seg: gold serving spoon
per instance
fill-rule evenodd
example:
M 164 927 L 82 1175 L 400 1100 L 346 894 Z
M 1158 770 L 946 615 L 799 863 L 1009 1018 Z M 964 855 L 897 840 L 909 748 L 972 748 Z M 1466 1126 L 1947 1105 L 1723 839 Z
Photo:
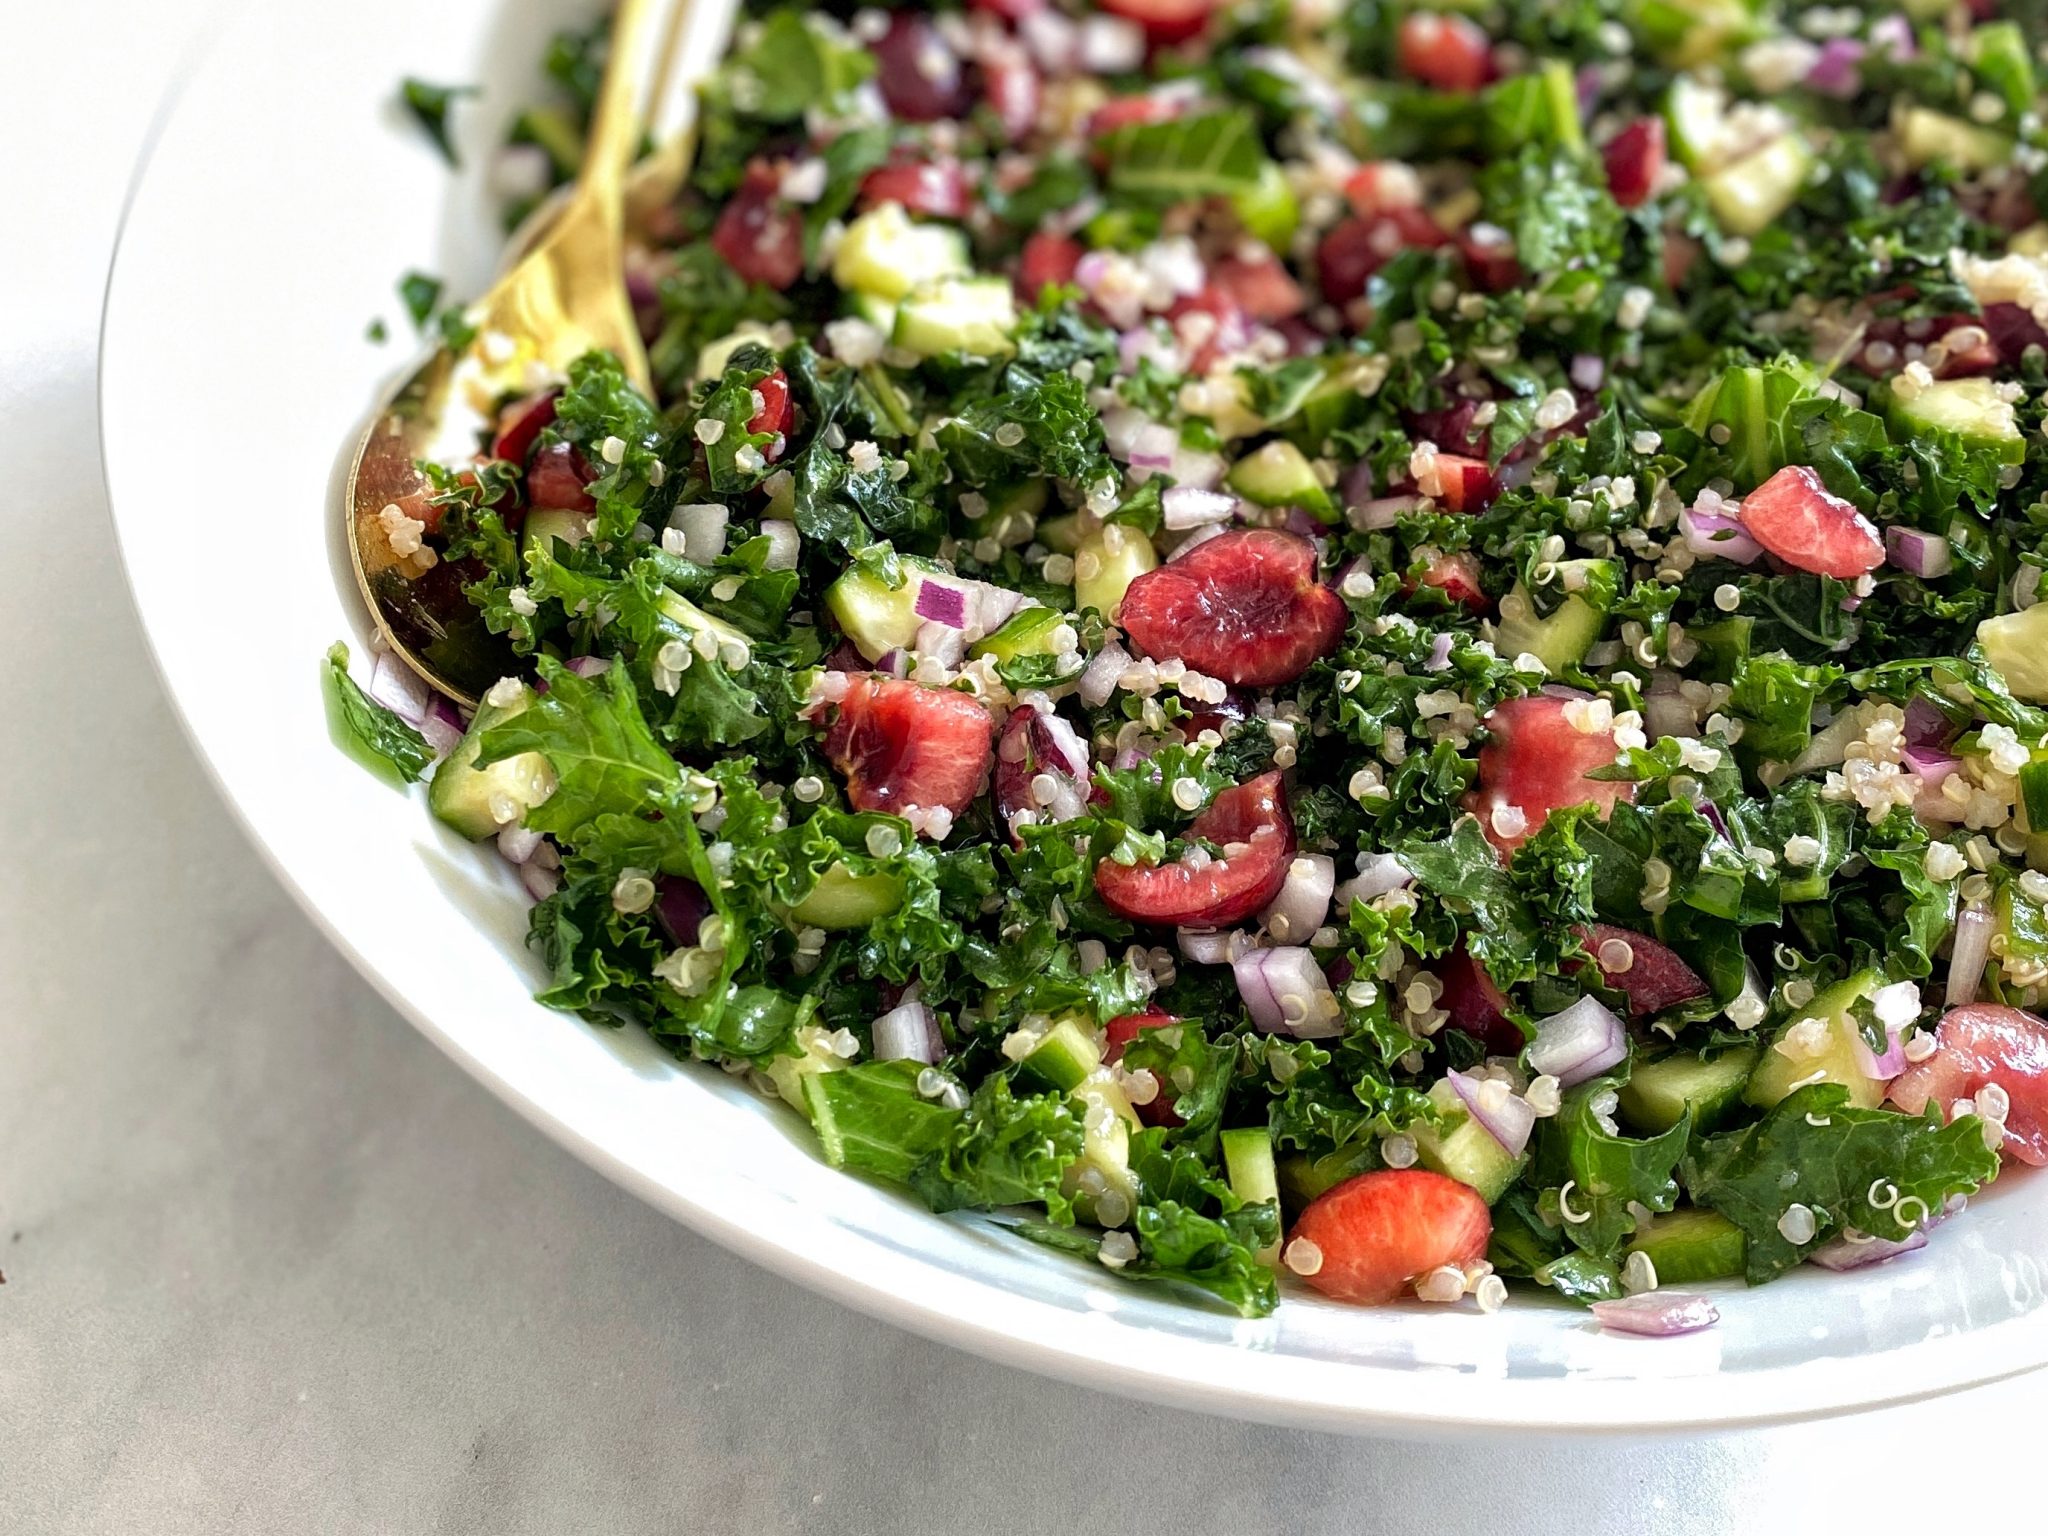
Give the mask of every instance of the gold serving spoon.
M 430 488 L 414 464 L 420 458 L 459 463 L 473 455 L 492 399 L 528 389 L 535 374 L 560 375 L 574 359 L 595 348 L 613 351 L 634 383 L 651 394 L 648 362 L 625 286 L 622 230 L 628 179 L 642 134 L 635 100 L 651 38 L 651 0 L 618 0 L 608 57 L 577 179 L 520 257 L 467 313 L 476 338 L 459 352 L 443 344 L 397 388 L 359 443 L 345 492 L 345 534 L 359 586 L 376 625 L 395 652 L 439 692 L 470 705 L 499 677 L 515 669 L 515 657 L 461 595 L 463 577 L 420 541 Z M 688 145 L 682 142 L 648 162 L 671 174 L 678 157 L 687 168 Z M 672 50 L 683 29 L 677 19 L 667 30 L 663 43 Z

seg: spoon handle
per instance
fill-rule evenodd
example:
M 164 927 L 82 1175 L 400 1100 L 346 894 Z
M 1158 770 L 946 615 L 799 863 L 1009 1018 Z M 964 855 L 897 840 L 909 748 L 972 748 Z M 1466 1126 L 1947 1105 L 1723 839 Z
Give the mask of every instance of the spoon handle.
M 607 63 L 594 108 L 578 177 L 577 196 L 600 202 L 615 225 L 621 204 L 624 175 L 637 152 L 642 132 L 637 102 L 642 62 L 650 35 L 651 0 L 619 0 L 611 29 Z

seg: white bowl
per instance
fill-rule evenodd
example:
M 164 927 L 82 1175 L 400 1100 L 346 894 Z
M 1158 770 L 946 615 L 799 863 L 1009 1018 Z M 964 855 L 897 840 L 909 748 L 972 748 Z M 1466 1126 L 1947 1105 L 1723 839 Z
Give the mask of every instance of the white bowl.
M 323 652 L 344 636 L 366 660 L 366 632 L 337 537 L 344 448 L 413 344 L 392 285 L 410 267 L 448 275 L 456 292 L 472 292 L 492 270 L 498 237 L 482 168 L 508 114 L 530 90 L 553 8 L 472 0 L 359 0 L 350 6 L 251 4 L 224 31 L 170 113 L 140 175 L 111 280 L 103 348 L 103 432 L 109 490 L 134 593 L 170 693 L 224 793 L 290 890 L 394 1006 L 536 1125 L 645 1198 L 752 1259 L 884 1319 L 1015 1364 L 1187 1407 L 1327 1429 L 1643 1429 L 1789 1419 L 1922 1396 L 2029 1369 L 2048 1360 L 2048 1177 L 2018 1172 L 1911 1257 L 1851 1276 L 1802 1271 L 1755 1293 L 1725 1289 L 1719 1327 L 1691 1337 L 1647 1342 L 1602 1335 L 1579 1311 L 1521 1296 L 1495 1317 L 1418 1305 L 1356 1311 L 1291 1294 L 1274 1318 L 1250 1323 L 1131 1285 L 1013 1237 L 983 1218 L 935 1218 L 904 1198 L 828 1170 L 795 1119 L 716 1071 L 682 1067 L 640 1035 L 599 1029 L 533 1004 L 523 895 L 493 854 L 460 841 L 332 748 L 316 683 Z M 456 110 L 470 164 L 454 178 L 392 104 L 404 74 L 487 87 Z M 374 315 L 393 331 L 382 348 L 364 339 Z

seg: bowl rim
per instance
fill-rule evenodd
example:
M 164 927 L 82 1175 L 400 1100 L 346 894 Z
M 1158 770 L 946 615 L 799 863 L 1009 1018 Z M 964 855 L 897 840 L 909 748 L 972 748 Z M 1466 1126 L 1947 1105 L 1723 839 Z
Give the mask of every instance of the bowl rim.
M 124 195 L 106 274 L 96 352 L 97 435 L 102 478 L 120 565 L 150 658 L 180 729 L 237 826 L 299 908 L 396 1012 L 529 1123 L 600 1173 L 704 1236 L 811 1291 L 922 1336 L 1010 1365 L 1166 1406 L 1323 1431 L 1438 1436 L 1493 1432 L 1557 1434 L 1648 1433 L 1761 1426 L 1907 1403 L 2022 1374 L 2048 1362 L 2048 1306 L 1964 1333 L 1933 1336 L 1878 1353 L 1830 1356 L 1676 1382 L 1650 1374 L 1599 1379 L 1493 1378 L 1367 1363 L 1288 1357 L 1284 1373 L 1267 1369 L 1277 1358 L 1238 1346 L 1176 1339 L 1198 1370 L 1162 1370 L 1144 1342 L 1160 1335 L 1124 1324 L 1113 1341 L 1075 1329 L 1072 1313 L 865 1238 L 875 1262 L 861 1273 L 815 1256 L 709 1194 L 666 1184 L 548 1106 L 540 1092 L 463 1043 L 356 944 L 295 873 L 252 806 L 239 795 L 191 707 L 203 680 L 178 673 L 165 654 L 155 616 L 166 599 L 133 549 L 127 515 L 141 498 L 122 472 L 108 422 L 131 387 L 116 329 L 121 297 L 137 279 L 137 216 L 153 171 L 189 114 L 190 92 L 233 34 L 261 8 L 243 3 L 220 15 L 184 58 L 149 125 Z M 893 1282 L 915 1277 L 921 1293 Z

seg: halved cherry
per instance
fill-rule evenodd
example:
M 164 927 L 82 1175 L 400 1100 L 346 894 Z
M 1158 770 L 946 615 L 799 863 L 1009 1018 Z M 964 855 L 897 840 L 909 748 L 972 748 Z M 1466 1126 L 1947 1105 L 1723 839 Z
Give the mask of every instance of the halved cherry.
M 966 171 L 958 160 L 948 158 L 932 161 L 905 161 L 876 169 L 862 181 L 859 196 L 864 209 L 888 202 L 900 203 L 910 213 L 933 218 L 956 220 L 964 218 L 973 200 Z
M 1277 529 L 1232 530 L 1208 539 L 1133 581 L 1122 599 L 1117 621 L 1148 656 L 1161 660 L 1179 659 L 1201 672 L 1238 686 L 1271 687 L 1293 681 L 1339 644 L 1348 615 L 1343 600 L 1317 580 L 1315 547 L 1306 539 Z
M 1667 158 L 1665 125 L 1661 116 L 1653 114 L 1637 118 L 1625 125 L 1603 149 L 1604 168 L 1611 195 L 1623 208 L 1636 208 L 1649 199 L 1664 170 Z
M 1203 375 L 1222 357 L 1241 351 L 1252 339 L 1246 315 L 1232 297 L 1212 282 L 1196 293 L 1176 299 L 1167 310 L 1167 316 L 1189 349 L 1189 371 Z M 1190 314 L 1206 318 L 1188 325 L 1178 324 Z
M 1257 321 L 1272 323 L 1291 318 L 1306 309 L 1307 299 L 1300 286 L 1279 260 L 1269 256 L 1253 260 L 1231 257 L 1222 258 L 1211 267 L 1210 284 L 1228 297 L 1244 314 Z
M 1436 588 L 1472 612 L 1485 612 L 1491 608 L 1492 601 L 1483 588 L 1480 563 L 1471 551 L 1445 552 L 1428 546 L 1415 552 L 1425 563 L 1414 584 Z
M 523 467 L 536 439 L 555 419 L 560 390 L 552 389 L 516 400 L 501 411 L 489 456 Z
M 1278 770 L 1221 791 L 1187 829 L 1187 840 L 1216 845 L 1218 854 L 1195 849 L 1172 863 L 1123 865 L 1107 857 L 1097 863 L 1095 890 L 1112 910 L 1132 921 L 1170 926 L 1221 927 L 1236 923 L 1267 907 L 1283 885 L 1295 847 L 1295 833 Z
M 1604 817 L 1618 800 L 1633 800 L 1634 784 L 1626 780 L 1592 780 L 1586 774 L 1613 765 L 1617 751 L 1612 729 L 1584 730 L 1573 719 L 1586 717 L 1571 706 L 1591 702 L 1541 694 L 1501 700 L 1482 721 L 1490 737 L 1478 754 L 1478 786 L 1467 795 L 1466 806 L 1476 814 L 1486 837 L 1507 857 L 1538 831 L 1553 811 L 1589 803 Z
M 1203 30 L 1217 5 L 1215 0 L 1100 0 L 1100 10 L 1138 23 L 1151 43 L 1174 44 L 1193 38 Z
M 1325 298 L 1333 304 L 1346 304 L 1363 296 L 1372 275 L 1406 248 L 1437 248 L 1449 244 L 1451 237 L 1419 207 L 1394 207 L 1373 216 L 1347 218 L 1334 225 L 1318 244 L 1316 261 L 1318 281 Z
M 709 240 L 715 250 L 744 280 L 778 290 L 788 289 L 802 273 L 803 264 L 801 216 L 780 198 L 780 173 L 772 163 L 758 158 L 748 164 L 741 185 L 721 211 Z
M 1885 559 L 1884 545 L 1878 531 L 1853 504 L 1829 492 L 1815 471 L 1805 466 L 1786 466 L 1741 499 L 1740 520 L 1745 528 L 1766 550 L 1788 564 L 1812 573 L 1848 580 L 1875 570 Z
M 1021 22 L 1047 9 L 1050 0 L 969 0 L 969 9 L 987 13 L 1013 23 Z
M 1419 488 L 1436 500 L 1443 509 L 1459 513 L 1477 513 L 1486 509 L 1500 494 L 1502 483 L 1485 460 L 1447 453 L 1438 453 L 1427 483 L 1420 483 Z
M 1580 934 L 1580 941 L 1601 972 L 1605 985 L 1626 995 L 1630 1014 L 1644 1017 L 1707 994 L 1707 983 L 1676 953 L 1656 939 L 1640 932 L 1602 923 L 1589 924 Z M 1609 946 L 1626 946 L 1626 958 L 1620 949 Z
M 1360 165 L 1346 180 L 1345 193 L 1355 212 L 1366 217 L 1400 208 L 1418 207 L 1422 186 L 1411 167 L 1396 161 L 1375 161 Z
M 2027 349 L 2036 346 L 2048 351 L 2048 332 L 2028 309 L 2010 301 L 1986 305 L 1982 323 L 1989 333 L 2002 363 L 2009 367 L 2019 367 Z
M 1091 795 L 1090 758 L 1085 739 L 1065 720 L 1052 710 L 1023 705 L 1010 712 L 997 743 L 993 788 L 997 809 L 1015 840 L 1025 814 L 1040 823 L 1068 822 L 1083 814 Z
M 992 722 L 985 706 L 971 694 L 927 687 L 911 681 L 869 675 L 852 677 L 823 743 L 824 753 L 846 778 L 848 798 L 856 810 L 902 814 L 911 807 L 944 808 L 958 815 L 974 800 L 992 754 Z
M 1444 91 L 1475 92 L 1487 84 L 1494 72 L 1490 41 L 1485 31 L 1468 17 L 1413 11 L 1401 20 L 1396 39 L 1397 65 L 1403 74 Z
M 1149 94 L 1135 94 L 1110 98 L 1090 114 L 1084 129 L 1085 137 L 1098 139 L 1124 126 L 1146 124 L 1168 120 L 1180 115 L 1181 103 L 1175 99 Z
M 1484 968 L 1472 959 L 1462 941 L 1456 948 L 1431 964 L 1443 987 L 1439 1002 L 1448 1014 L 1447 1025 L 1479 1040 L 1490 1054 L 1517 1054 L 1526 1042 L 1521 1031 L 1508 1016 L 1509 1001 Z
M 1154 1005 L 1148 1005 L 1143 1011 L 1110 1019 L 1104 1027 L 1105 1037 L 1104 1061 L 1112 1065 L 1121 1061 L 1128 1046 L 1141 1031 L 1180 1023 L 1179 1018 Z M 1175 1128 L 1185 1123 L 1173 1106 L 1178 1094 L 1170 1082 L 1160 1081 L 1158 1095 L 1146 1104 L 1133 1106 L 1140 1119 L 1150 1126 Z
M 982 75 L 984 95 L 1010 143 L 1014 145 L 1026 139 L 1037 125 L 1043 102 L 1043 84 L 1038 70 L 1021 48 L 1006 48 L 991 53 L 982 60 Z
M 1490 455 L 1491 427 L 1477 425 L 1475 419 L 1483 402 L 1458 395 L 1446 406 L 1437 410 L 1403 412 L 1403 421 L 1412 439 L 1430 441 L 1440 452 L 1463 455 L 1484 460 Z
M 1518 287 L 1524 276 L 1512 237 L 1507 231 L 1488 224 L 1475 224 L 1458 235 L 1458 245 L 1472 284 L 1483 292 L 1502 293 Z
M 923 15 L 912 10 L 891 11 L 885 31 L 869 47 L 876 61 L 876 84 L 892 116 L 907 122 L 932 122 L 964 115 L 970 102 L 966 73 L 961 61 L 939 30 Z
M 1946 1114 L 1953 1101 L 1972 1099 L 1981 1088 L 1994 1084 L 2004 1090 L 2009 1100 L 2004 1150 L 2034 1166 L 2048 1166 L 2048 1022 L 2019 1008 L 1993 1004 L 1973 1004 L 1949 1010 L 1938 1025 L 1936 1053 L 1893 1080 L 1888 1091 L 1891 1100 L 1909 1113 L 1920 1114 L 1931 1101 Z
M 780 457 L 785 450 L 787 437 L 794 425 L 794 414 L 788 377 L 782 369 L 777 368 L 755 384 L 754 389 L 763 403 L 746 425 L 749 435 L 774 434 L 776 440 L 770 443 L 764 451 L 764 457 L 771 462 Z
M 527 501 L 531 508 L 589 512 L 597 506 L 584 487 L 598 476 L 570 443 L 556 442 L 535 454 L 526 474 Z
M 1085 250 L 1079 243 L 1064 235 L 1042 231 L 1033 234 L 1026 239 L 1021 252 L 1016 285 L 1022 298 L 1029 303 L 1034 303 L 1047 286 L 1071 284 Z
M 1296 1259 L 1295 1242 L 1311 1243 L 1320 1260 L 1310 1273 L 1290 1264 L 1309 1286 L 1336 1300 L 1375 1306 L 1395 1299 L 1419 1277 L 1443 1265 L 1466 1266 L 1484 1257 L 1491 1235 L 1491 1218 L 1486 1202 L 1473 1187 L 1431 1170 L 1379 1170 L 1358 1175 L 1330 1189 L 1304 1209 L 1289 1235 L 1288 1257 Z

